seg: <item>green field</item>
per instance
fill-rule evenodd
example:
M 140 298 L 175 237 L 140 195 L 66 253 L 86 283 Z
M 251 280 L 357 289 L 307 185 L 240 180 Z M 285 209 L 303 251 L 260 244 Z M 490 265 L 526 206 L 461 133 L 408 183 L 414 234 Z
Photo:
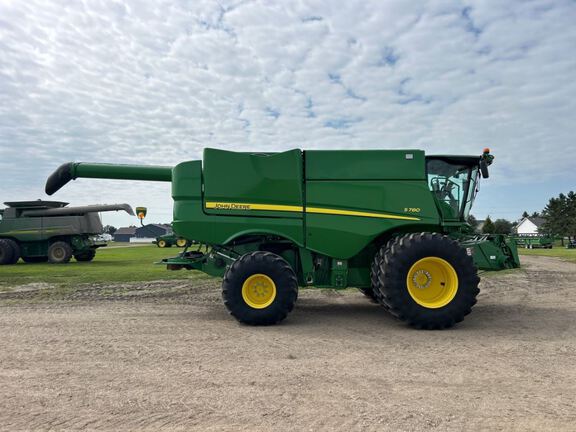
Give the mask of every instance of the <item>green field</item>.
M 576 249 L 567 249 L 564 247 L 556 246 L 552 249 L 529 249 L 519 248 L 518 250 L 521 255 L 546 256 L 559 258 L 573 262 L 576 262 Z
M 0 290 L 10 290 L 11 287 L 33 283 L 46 283 L 62 287 L 74 286 L 79 284 L 105 282 L 131 282 L 170 279 L 189 279 L 208 278 L 208 276 L 196 271 L 168 271 L 165 266 L 153 264 L 163 258 L 176 255 L 181 249 L 175 248 L 161 249 L 153 245 L 128 246 L 120 244 L 114 244 L 109 247 L 99 249 L 93 262 L 76 262 L 73 258 L 68 264 L 58 265 L 45 263 L 39 264 L 28 264 L 21 261 L 16 265 L 0 266 Z

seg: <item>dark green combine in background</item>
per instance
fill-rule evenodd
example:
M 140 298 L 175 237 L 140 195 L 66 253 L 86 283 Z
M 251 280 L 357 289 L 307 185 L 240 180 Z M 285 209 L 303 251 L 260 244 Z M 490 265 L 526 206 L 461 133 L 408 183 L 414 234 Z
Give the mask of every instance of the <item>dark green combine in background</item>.
M 77 261 L 90 261 L 95 257 L 96 249 L 107 244 L 102 242 L 96 242 L 92 237 L 103 233 L 103 228 L 98 212 L 123 210 L 133 215 L 132 209 L 128 204 L 110 205 L 98 205 L 75 207 L 67 207 L 68 203 L 56 201 L 37 201 L 6 202 L 7 208 L 0 211 L 0 264 L 15 264 L 20 258 L 27 263 L 37 262 L 68 263 L 73 255 Z

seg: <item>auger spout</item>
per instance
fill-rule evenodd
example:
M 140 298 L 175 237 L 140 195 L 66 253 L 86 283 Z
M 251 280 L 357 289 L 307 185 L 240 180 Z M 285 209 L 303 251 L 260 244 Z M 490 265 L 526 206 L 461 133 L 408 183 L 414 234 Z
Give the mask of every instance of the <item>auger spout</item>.
M 70 181 L 79 178 L 91 178 L 114 179 L 132 180 L 159 181 L 170 182 L 172 179 L 172 167 L 164 166 L 119 165 L 115 164 L 97 164 L 77 162 L 71 162 L 61 165 L 47 180 L 45 190 L 46 194 L 51 195 L 55 193 Z

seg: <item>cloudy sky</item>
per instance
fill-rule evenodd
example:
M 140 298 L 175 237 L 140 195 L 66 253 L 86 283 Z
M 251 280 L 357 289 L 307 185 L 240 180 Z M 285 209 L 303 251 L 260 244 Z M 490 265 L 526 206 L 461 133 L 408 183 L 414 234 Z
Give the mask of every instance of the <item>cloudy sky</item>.
M 523 211 L 541 210 L 550 196 L 576 188 L 576 2 L 567 0 L 543 1 L 290 1 L 116 1 L 94 0 L 74 1 L 0 0 L 0 201 L 43 198 L 45 178 L 61 163 L 69 161 L 164 164 L 200 158 L 204 147 L 249 151 L 344 148 L 372 149 L 419 148 L 431 153 L 479 154 L 488 145 L 496 156 L 489 180 L 484 183 L 473 214 L 517 219 Z M 78 204 L 123 202 L 150 207 L 149 221 L 171 221 L 171 202 L 168 184 L 79 179 L 52 197 Z M 107 214 L 103 222 L 118 225 L 134 222 L 129 216 Z

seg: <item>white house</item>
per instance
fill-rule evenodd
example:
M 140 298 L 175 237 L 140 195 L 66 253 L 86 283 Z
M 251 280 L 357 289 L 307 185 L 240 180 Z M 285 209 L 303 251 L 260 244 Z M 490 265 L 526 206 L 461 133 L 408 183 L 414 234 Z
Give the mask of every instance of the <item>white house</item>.
M 520 220 L 515 228 L 516 234 L 523 236 L 535 236 L 539 235 L 539 229 L 545 221 L 543 218 L 537 217 L 527 217 Z

